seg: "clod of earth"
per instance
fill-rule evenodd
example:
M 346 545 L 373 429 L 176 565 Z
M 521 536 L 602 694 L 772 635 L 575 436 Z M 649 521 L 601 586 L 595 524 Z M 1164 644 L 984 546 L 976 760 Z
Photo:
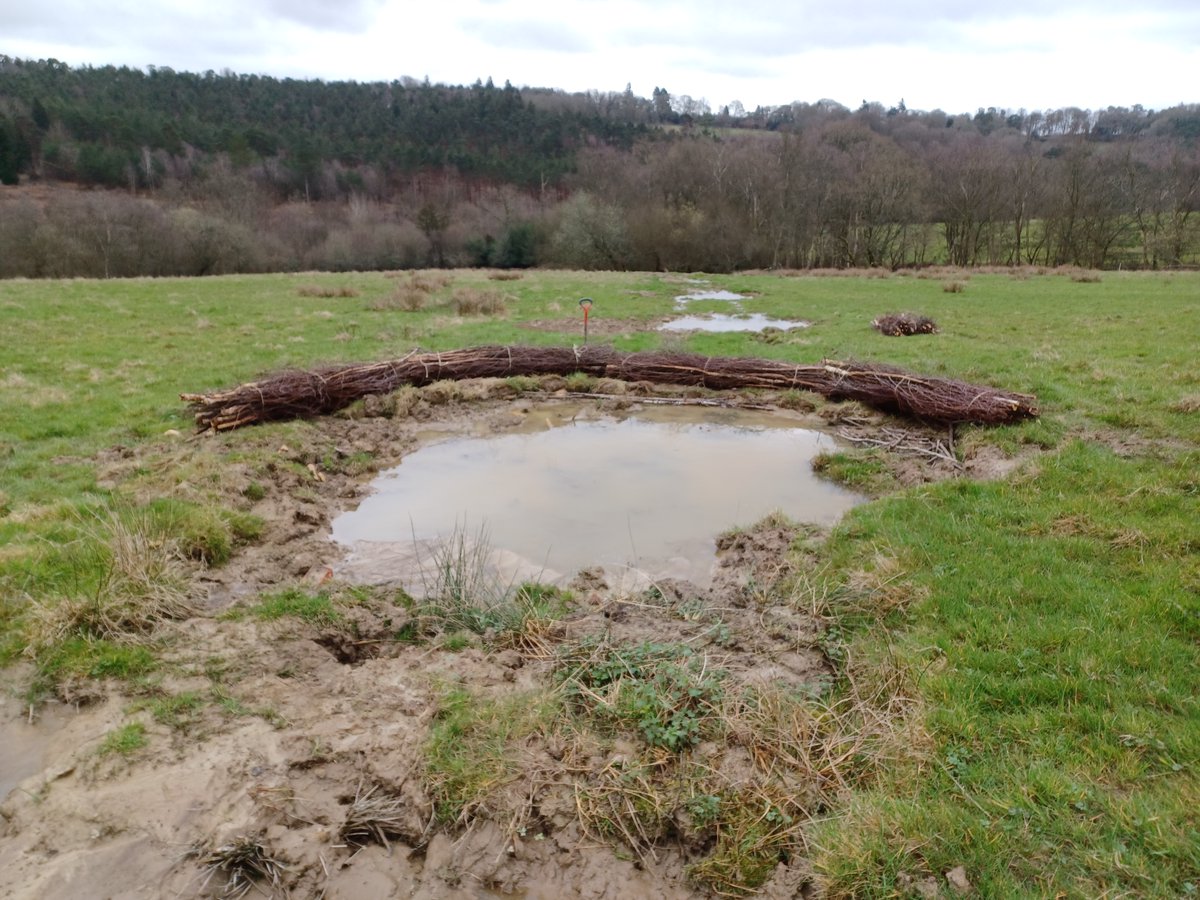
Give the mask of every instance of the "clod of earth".
M 713 357 L 685 353 L 625 352 L 606 347 L 549 348 L 513 346 L 486 346 L 441 352 L 413 353 L 398 360 L 326 367 L 310 371 L 286 371 L 259 381 L 208 394 L 184 393 L 179 396 L 194 409 L 199 429 L 227 430 L 264 421 L 311 417 L 334 412 L 367 395 L 388 393 L 404 385 L 422 386 L 441 380 L 582 373 L 600 378 L 695 386 L 718 390 L 751 388 L 811 390 L 833 400 L 856 400 L 878 409 L 936 423 L 1006 424 L 1038 416 L 1036 397 L 948 379 L 919 375 L 889 366 L 858 362 L 823 361 L 816 365 L 799 365 L 768 359 Z

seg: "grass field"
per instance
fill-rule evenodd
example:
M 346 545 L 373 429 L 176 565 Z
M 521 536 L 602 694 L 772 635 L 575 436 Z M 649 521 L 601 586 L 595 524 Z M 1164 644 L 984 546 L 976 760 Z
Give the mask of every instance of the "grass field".
M 1176 897 L 1200 894 L 1200 362 L 1200 274 L 1105 273 L 1098 281 L 1058 272 L 831 277 L 712 276 L 704 286 L 746 293 L 745 310 L 812 321 L 813 327 L 764 340 L 736 333 L 664 339 L 699 353 L 791 359 L 858 358 L 1038 394 L 1043 417 L 1015 427 L 959 430 L 958 452 L 971 455 L 990 445 L 1028 461 L 1004 482 L 946 481 L 887 493 L 850 514 L 822 546 L 817 591 L 829 599 L 837 658 L 902 668 L 920 709 L 922 738 L 807 832 L 813 863 L 833 896 L 906 896 L 931 884 L 949 891 L 946 874 L 960 866 L 980 896 Z M 96 516 L 134 504 L 129 486 L 102 481 L 98 459 L 120 447 L 166 441 L 192 424 L 177 394 L 228 386 L 283 367 L 398 357 L 414 348 L 441 349 L 485 343 L 569 343 L 581 340 L 578 298 L 593 297 L 592 321 L 621 320 L 612 342 L 624 350 L 662 346 L 664 337 L 637 325 L 672 315 L 673 297 L 700 287 L 681 275 L 532 272 L 517 280 L 493 281 L 483 272 L 434 273 L 413 301 L 413 275 L 368 274 L 0 283 L 0 660 L 11 664 L 32 644 L 32 606 L 83 588 L 98 578 L 75 551 Z M 255 524 L 232 510 L 196 504 L 148 509 L 159 528 L 196 535 L 205 553 L 233 553 Z M 112 646 L 83 659 L 68 642 L 45 651 L 41 664 L 103 674 L 130 661 Z M 908 310 L 931 316 L 940 334 L 890 339 L 870 329 L 875 315 Z M 196 473 L 144 472 L 141 482 L 170 489 Z M 249 439 L 237 432 L 220 438 L 222 452 L 238 454 Z M 320 423 L 268 425 L 281 438 Z M 692 302 L 688 313 L 727 309 L 721 302 Z M 139 655 L 134 670 L 154 665 Z

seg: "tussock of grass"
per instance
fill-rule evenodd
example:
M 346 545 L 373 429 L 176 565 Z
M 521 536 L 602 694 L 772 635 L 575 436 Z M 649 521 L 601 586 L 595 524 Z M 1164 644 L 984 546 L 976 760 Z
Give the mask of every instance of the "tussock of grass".
M 359 290 L 349 286 L 327 286 L 312 284 L 297 287 L 297 294 L 302 297 L 313 298 L 353 298 L 359 296 Z
M 368 304 L 368 308 L 376 311 L 399 310 L 410 312 L 419 312 L 425 309 L 428 303 L 429 292 L 409 284 L 397 287 L 391 294 L 386 297 L 375 299 Z
M 475 288 L 459 288 L 453 295 L 451 302 L 456 314 L 460 316 L 475 316 L 479 315 L 496 316 L 506 312 L 508 299 L 505 294 L 499 291 Z
M 182 553 L 187 557 L 209 565 L 218 566 L 228 561 L 237 547 L 256 541 L 261 537 L 265 524 L 260 517 L 250 514 L 171 499 L 154 500 L 147 508 L 147 516 L 156 531 L 171 536 Z
M 184 618 L 195 612 L 187 596 L 187 583 L 177 544 L 154 526 L 149 516 L 144 513 L 112 514 L 87 525 L 76 545 L 73 563 L 77 568 L 79 592 L 64 597 L 48 596 L 32 600 L 27 615 L 28 652 L 35 657 L 73 637 L 119 642 L 144 638 L 166 621 Z

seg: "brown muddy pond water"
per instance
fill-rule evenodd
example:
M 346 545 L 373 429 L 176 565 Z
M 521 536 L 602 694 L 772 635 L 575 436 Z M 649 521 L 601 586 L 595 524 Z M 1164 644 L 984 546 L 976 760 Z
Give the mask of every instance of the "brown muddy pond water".
M 69 714 L 52 705 L 43 705 L 34 722 L 25 716 L 25 707 L 11 698 L 6 698 L 0 705 L 0 800 L 4 799 L 22 780 L 42 771 L 54 738 L 69 719 Z
M 378 476 L 359 507 L 334 519 L 331 538 L 351 551 L 335 569 L 346 580 L 376 583 L 397 582 L 418 597 L 428 585 L 422 565 L 439 542 L 483 539 L 496 550 L 495 568 L 511 579 L 550 582 L 571 577 L 582 568 L 604 566 L 611 584 L 670 576 L 705 585 L 711 580 L 716 535 L 735 525 L 748 525 L 776 510 L 802 522 L 830 525 L 864 498 L 815 476 L 809 460 L 837 445 L 830 435 L 802 427 L 786 414 L 694 407 L 646 407 L 611 416 L 567 404 L 515 411 L 515 433 L 440 440 L 407 455 L 401 465 Z

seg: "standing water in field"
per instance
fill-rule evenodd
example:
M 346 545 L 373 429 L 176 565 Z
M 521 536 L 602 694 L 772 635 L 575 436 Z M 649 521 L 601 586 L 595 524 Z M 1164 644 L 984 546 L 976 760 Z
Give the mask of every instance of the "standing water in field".
M 717 333 L 742 332 L 762 332 L 769 328 L 787 330 L 809 327 L 811 323 L 805 321 L 777 319 L 761 314 L 709 314 L 682 316 L 668 321 L 659 326 L 660 331 L 699 331 Z
M 420 449 L 374 480 L 372 495 L 333 522 L 332 539 L 353 549 L 339 569 L 339 577 L 365 582 L 399 582 L 416 595 L 430 584 L 422 563 L 437 553 L 438 542 L 477 542 L 490 545 L 495 566 L 513 581 L 570 579 L 580 569 L 598 565 L 615 575 L 634 570 L 648 577 L 676 577 L 707 585 L 715 558 L 715 536 L 734 525 L 748 525 L 775 510 L 801 522 L 829 525 L 864 498 L 816 477 L 809 463 L 816 454 L 836 447 L 829 435 L 801 428 L 782 416 L 728 409 L 658 406 L 627 415 L 583 420 L 577 409 L 548 407 L 526 413 L 525 428 L 533 424 L 539 431 L 446 440 Z
M 730 301 L 735 307 L 740 308 L 740 301 L 749 298 L 745 295 L 724 290 L 702 290 L 674 297 L 676 309 L 685 309 L 690 301 Z

